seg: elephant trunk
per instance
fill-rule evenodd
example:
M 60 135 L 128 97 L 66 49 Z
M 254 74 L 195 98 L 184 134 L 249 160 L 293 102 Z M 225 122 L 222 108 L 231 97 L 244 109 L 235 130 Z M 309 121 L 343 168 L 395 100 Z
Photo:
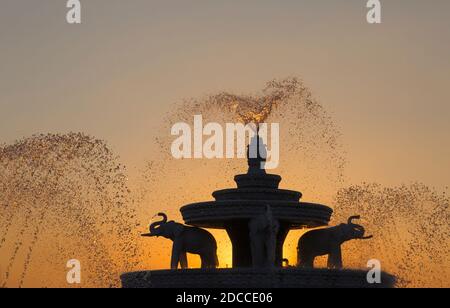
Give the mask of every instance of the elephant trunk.
M 353 224 L 353 220 L 358 219 L 360 219 L 360 216 L 358 215 L 354 216 L 352 216 L 348 218 L 348 222 L 346 223 L 350 224 L 348 225 Z
M 368 236 L 364 236 L 365 232 L 366 232 L 364 227 L 360 226 L 357 226 L 361 229 L 359 229 L 361 233 L 361 237 L 360 235 L 359 239 L 364 240 L 370 239 L 374 237 L 372 235 Z
M 166 223 L 168 218 L 167 219 L 167 215 L 164 213 L 158 213 L 157 216 L 161 216 L 163 219 L 160 221 L 155 222 L 150 225 L 150 232 L 151 233 L 142 235 L 143 236 L 148 237 L 157 236 L 158 234 L 158 227 L 161 225 Z
M 361 227 L 362 234 L 360 238 L 361 240 L 365 240 L 373 238 L 373 237 L 372 235 L 368 236 L 364 236 L 365 232 L 365 228 L 363 227 Z

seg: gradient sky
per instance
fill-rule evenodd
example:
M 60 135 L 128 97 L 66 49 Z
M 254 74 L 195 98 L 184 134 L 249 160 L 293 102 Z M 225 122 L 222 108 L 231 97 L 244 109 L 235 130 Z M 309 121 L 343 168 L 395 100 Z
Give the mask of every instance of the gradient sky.
M 66 9 L 64 0 L 0 0 L 0 142 L 9 142 L 35 133 L 81 131 L 106 140 L 128 164 L 139 165 L 152 150 L 151 142 L 164 114 L 176 102 L 188 97 L 196 97 L 222 90 L 253 92 L 261 89 L 267 80 L 295 75 L 302 77 L 315 95 L 331 114 L 342 132 L 349 159 L 347 174 L 352 182 L 375 181 L 389 185 L 420 181 L 442 188 L 450 184 L 450 90 L 450 0 L 421 1 L 405 0 L 383 1 L 383 25 L 368 25 L 365 20 L 366 0 L 327 1 L 307 0 L 239 0 L 215 1 L 83 0 L 82 25 L 68 25 L 65 20 Z
M 39 133 L 83 132 L 107 141 L 130 169 L 142 166 L 157 149 L 152 142 L 161 129 L 163 115 L 185 98 L 198 97 L 224 90 L 240 93 L 253 93 L 263 88 L 267 80 L 292 76 L 300 76 L 330 114 L 341 132 L 347 159 L 346 176 L 349 184 L 365 181 L 394 186 L 419 181 L 443 191 L 450 184 L 450 0 L 383 0 L 382 25 L 369 25 L 366 21 L 366 0 L 99 0 L 82 0 L 82 25 L 67 25 L 65 16 L 67 11 L 65 0 L 0 0 L 0 144 Z M 152 259 L 153 267 L 168 267 L 169 241 L 161 242 L 163 255 Z M 220 254 L 228 265 L 231 259 L 229 246 L 220 245 Z M 294 260 L 295 249 L 291 249 L 290 259 Z M 309 200 L 317 200 L 320 196 L 309 196 Z

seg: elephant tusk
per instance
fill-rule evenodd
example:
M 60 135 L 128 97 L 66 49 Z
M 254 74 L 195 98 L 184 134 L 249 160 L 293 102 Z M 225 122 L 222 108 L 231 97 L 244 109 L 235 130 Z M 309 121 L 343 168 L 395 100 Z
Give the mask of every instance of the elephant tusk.
M 369 235 L 371 236 L 367 236 L 360 238 L 363 240 L 369 239 L 373 238 L 373 235 Z

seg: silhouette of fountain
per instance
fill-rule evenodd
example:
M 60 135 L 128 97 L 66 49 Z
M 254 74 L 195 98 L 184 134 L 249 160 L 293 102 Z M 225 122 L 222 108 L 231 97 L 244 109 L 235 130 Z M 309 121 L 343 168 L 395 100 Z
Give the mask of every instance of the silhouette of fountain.
M 270 205 L 275 219 L 280 223 L 277 239 L 275 265 L 281 266 L 283 257 L 282 250 L 285 239 L 290 230 L 306 227 L 311 228 L 325 225 L 329 222 L 332 212 L 329 207 L 317 204 L 299 202 L 302 194 L 296 191 L 278 189 L 282 178 L 278 175 L 268 174 L 263 167 L 264 159 L 259 155 L 255 158 L 248 158 L 248 173 L 235 176 L 236 188 L 216 191 L 212 194 L 216 201 L 186 205 L 180 209 L 186 223 L 200 227 L 226 230 L 231 240 L 233 248 L 233 267 L 252 267 L 249 231 L 249 221 L 264 213 L 266 205 Z
M 314 228 L 328 225 L 333 211 L 326 205 L 305 202 L 301 202 L 302 192 L 280 189 L 281 176 L 267 173 L 264 167 L 266 147 L 257 133 L 249 143 L 257 146 L 256 157 L 250 156 L 250 146 L 247 152 L 248 170 L 246 174 L 236 175 L 234 179 L 238 187 L 213 192 L 214 201 L 196 203 L 183 206 L 180 210 L 186 224 L 194 227 L 183 226 L 190 232 L 206 231 L 199 228 L 219 229 L 226 230 L 232 244 L 232 269 L 218 269 L 203 265 L 202 256 L 202 269 L 187 269 L 186 257 L 180 259 L 182 269 L 176 269 L 172 261 L 172 270 L 146 271 L 126 273 L 121 276 L 122 285 L 126 288 L 167 287 L 185 288 L 224 287 L 239 288 L 248 287 L 392 287 L 395 283 L 395 277 L 381 272 L 382 280 L 381 284 L 368 284 L 367 279 L 367 271 L 343 269 L 318 269 L 283 266 L 286 260 L 283 256 L 283 245 L 290 230 L 306 228 Z M 161 228 L 157 234 L 156 227 L 167 223 L 167 215 L 160 213 L 164 218 L 162 222 L 157 222 L 150 226 L 150 233 L 142 236 L 162 236 L 174 240 L 173 235 L 162 235 Z M 191 237 L 185 244 L 190 247 L 195 239 Z M 182 225 L 169 221 L 168 223 L 182 228 Z M 355 216 L 349 219 L 349 226 L 354 218 L 359 218 Z M 362 226 L 353 224 L 359 231 Z M 183 254 L 189 252 L 187 247 Z M 364 233 L 358 238 L 364 238 Z M 215 249 L 211 243 L 211 249 Z

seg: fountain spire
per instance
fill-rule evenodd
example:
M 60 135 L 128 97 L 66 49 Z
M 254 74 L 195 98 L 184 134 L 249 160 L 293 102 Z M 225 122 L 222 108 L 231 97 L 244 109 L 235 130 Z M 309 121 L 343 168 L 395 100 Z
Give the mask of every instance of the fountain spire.
M 248 146 L 247 153 L 248 164 L 249 168 L 247 174 L 262 175 L 266 174 L 266 171 L 264 167 L 267 156 L 267 149 L 262 138 L 259 135 L 259 124 L 256 124 L 256 134 L 252 138 Z

